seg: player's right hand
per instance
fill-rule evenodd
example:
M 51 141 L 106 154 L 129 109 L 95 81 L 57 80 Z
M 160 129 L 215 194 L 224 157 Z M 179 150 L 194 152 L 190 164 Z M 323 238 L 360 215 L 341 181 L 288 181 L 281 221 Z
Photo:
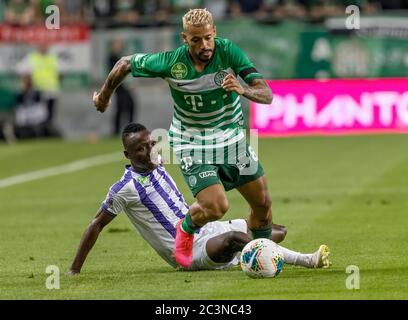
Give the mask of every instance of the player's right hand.
M 93 101 L 95 106 L 98 111 L 102 113 L 108 108 L 111 103 L 111 99 L 107 100 L 109 101 L 102 100 L 99 93 L 95 91 L 93 95 Z

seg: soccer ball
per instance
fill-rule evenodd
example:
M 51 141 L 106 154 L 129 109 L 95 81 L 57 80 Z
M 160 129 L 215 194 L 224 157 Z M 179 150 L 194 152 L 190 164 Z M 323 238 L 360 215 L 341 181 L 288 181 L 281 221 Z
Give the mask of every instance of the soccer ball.
M 241 253 L 240 262 L 241 267 L 245 274 L 252 278 L 260 278 L 277 277 L 280 273 L 283 267 L 284 262 L 284 258 L 282 253 L 276 244 L 271 240 L 264 238 L 258 238 L 246 244 Z

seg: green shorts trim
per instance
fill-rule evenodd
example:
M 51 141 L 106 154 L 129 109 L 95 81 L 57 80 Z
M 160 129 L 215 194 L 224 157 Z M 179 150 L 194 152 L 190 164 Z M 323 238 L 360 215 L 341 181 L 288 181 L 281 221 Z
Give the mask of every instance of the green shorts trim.
M 226 191 L 228 191 L 253 181 L 264 175 L 264 171 L 256 155 L 247 144 L 246 157 L 240 157 L 239 162 L 235 164 L 204 164 L 190 159 L 184 162 L 182 158 L 180 167 L 184 178 L 194 197 L 202 190 L 214 184 L 222 184 Z M 189 165 L 185 165 L 187 161 Z

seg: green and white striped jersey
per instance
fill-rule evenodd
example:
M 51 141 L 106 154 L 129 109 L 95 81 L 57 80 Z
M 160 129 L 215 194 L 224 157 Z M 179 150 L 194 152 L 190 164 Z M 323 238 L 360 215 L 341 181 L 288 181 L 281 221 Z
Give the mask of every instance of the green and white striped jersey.
M 169 85 L 174 104 L 174 113 L 169 132 L 170 145 L 176 153 L 182 150 L 188 150 L 195 149 L 208 151 L 229 146 L 239 142 L 245 138 L 243 126 L 244 122 L 239 94 L 232 92 L 227 92 L 221 88 L 223 78 L 229 73 L 240 75 L 247 84 L 255 78 L 262 78 L 246 55 L 237 46 L 227 39 L 215 38 L 215 47 L 212 59 L 202 72 L 197 72 L 193 64 L 186 44 L 173 51 L 150 54 L 134 54 L 131 59 L 131 72 L 134 77 L 162 77 Z

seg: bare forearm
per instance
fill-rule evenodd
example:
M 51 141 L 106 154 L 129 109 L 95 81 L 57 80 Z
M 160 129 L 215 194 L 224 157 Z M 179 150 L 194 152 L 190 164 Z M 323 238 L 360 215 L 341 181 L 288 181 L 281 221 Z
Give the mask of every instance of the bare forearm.
M 259 103 L 265 104 L 269 104 L 272 102 L 273 96 L 272 98 L 272 93 L 269 87 L 265 86 L 245 86 L 243 96 L 244 96 L 250 100 Z
M 109 101 L 114 91 L 130 72 L 131 68 L 130 63 L 131 56 L 127 56 L 121 58 L 115 65 L 112 69 L 108 76 L 99 93 L 99 98 L 104 101 Z
M 237 94 L 242 95 L 251 100 L 259 103 L 266 104 L 270 104 L 272 101 L 272 94 L 271 90 L 265 80 L 261 79 L 254 79 L 250 82 L 248 86 L 243 86 L 238 80 L 235 75 L 230 73 L 225 77 L 221 86 L 227 92 L 231 91 L 235 91 Z
M 84 233 L 81 239 L 75 258 L 72 264 L 70 269 L 79 273 L 89 252 L 94 245 L 102 229 L 99 225 L 94 225 L 96 224 L 91 223 Z

